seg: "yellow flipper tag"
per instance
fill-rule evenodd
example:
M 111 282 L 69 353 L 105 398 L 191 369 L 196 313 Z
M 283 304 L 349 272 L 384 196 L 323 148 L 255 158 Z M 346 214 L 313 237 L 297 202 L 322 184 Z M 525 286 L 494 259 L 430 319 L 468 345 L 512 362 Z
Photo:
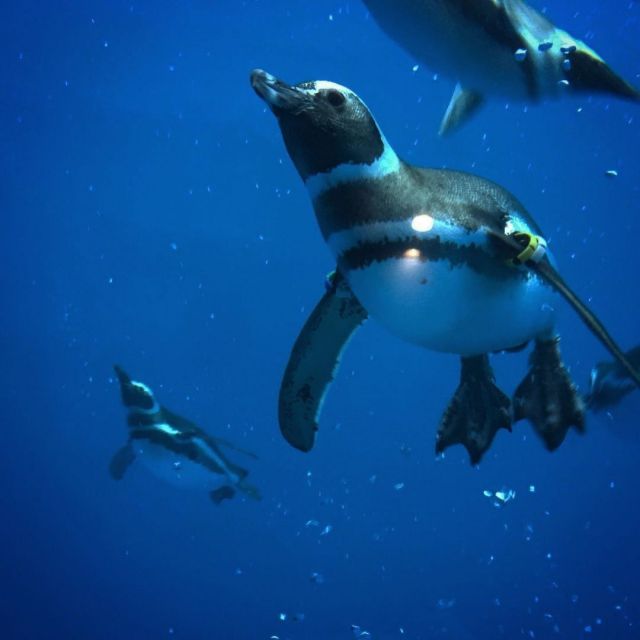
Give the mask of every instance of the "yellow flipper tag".
M 517 231 L 512 234 L 512 237 L 518 241 L 524 249 L 514 258 L 508 261 L 513 266 L 519 266 L 531 262 L 535 264 L 540 263 L 546 254 L 547 246 L 545 239 L 537 235 L 525 232 Z

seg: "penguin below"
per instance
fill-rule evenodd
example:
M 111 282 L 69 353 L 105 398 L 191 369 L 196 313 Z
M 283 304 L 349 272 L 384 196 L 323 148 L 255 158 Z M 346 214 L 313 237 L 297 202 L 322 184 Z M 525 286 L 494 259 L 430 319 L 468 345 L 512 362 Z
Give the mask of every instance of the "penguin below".
M 127 420 L 129 435 L 127 443 L 114 454 L 109 466 L 110 475 L 117 480 L 121 480 L 130 465 L 138 458 L 153 474 L 174 485 L 185 488 L 196 488 L 208 490 L 211 500 L 216 504 L 233 497 L 238 491 L 256 500 L 261 500 L 260 492 L 246 481 L 249 472 L 228 459 L 222 449 L 231 449 L 255 459 L 255 454 L 244 450 L 223 439 L 212 436 L 190 421 L 159 405 L 151 389 L 142 382 L 135 381 L 117 364 L 114 369 L 119 381 L 122 401 L 128 412 Z
M 306 323 L 293 348 L 280 390 L 279 417 L 281 431 L 290 444 L 304 452 L 313 448 L 322 401 L 335 374 L 342 350 L 357 329 L 370 315 L 397 336 L 425 348 L 461 355 L 461 382 L 440 423 L 435 446 L 438 453 L 455 444 L 464 444 L 474 465 L 489 448 L 497 431 L 527 417 L 550 451 L 560 446 L 571 426 L 583 431 L 585 406 L 562 361 L 554 323 L 559 294 L 566 299 L 638 386 L 640 377 L 602 325 L 562 280 L 538 226 L 517 199 L 499 185 L 467 173 L 420 168 L 401 161 L 360 98 L 350 89 L 328 81 L 305 82 L 291 86 L 264 71 L 253 70 L 250 84 L 277 118 L 287 151 L 307 187 L 321 232 L 338 262 L 325 293 Z M 488 355 L 493 352 L 519 350 L 534 341 L 530 369 L 511 400 L 496 386 Z
M 634 428 L 640 406 L 640 395 L 632 393 L 637 387 L 617 361 L 599 361 L 591 370 L 589 384 L 589 391 L 586 397 L 587 408 L 594 413 L 600 415 L 600 422 L 609 433 L 618 439 L 636 447 L 640 442 L 640 433 Z M 626 352 L 626 357 L 636 368 L 640 368 L 640 345 Z
M 617 405 L 637 387 L 623 367 L 616 361 L 600 361 L 592 368 L 590 378 L 590 388 L 587 397 L 587 406 L 595 412 L 611 409 Z M 640 344 L 630 350 L 625 354 L 626 358 L 636 370 L 640 369 Z
M 365 5 L 384 32 L 416 59 L 431 69 L 458 82 L 440 127 L 441 135 L 451 132 L 472 116 L 485 101 L 485 96 L 535 103 L 548 98 L 558 98 L 566 95 L 602 93 L 636 101 L 640 100 L 639 91 L 614 72 L 598 54 L 583 42 L 555 26 L 549 19 L 521 0 L 364 0 Z

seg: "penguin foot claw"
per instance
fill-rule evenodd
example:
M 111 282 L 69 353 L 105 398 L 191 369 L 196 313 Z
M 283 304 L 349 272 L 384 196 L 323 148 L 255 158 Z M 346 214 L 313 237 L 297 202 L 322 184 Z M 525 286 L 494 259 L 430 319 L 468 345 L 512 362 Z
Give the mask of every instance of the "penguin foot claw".
M 557 449 L 565 438 L 569 428 L 573 425 L 581 434 L 585 428 L 585 404 L 562 361 L 559 346 L 559 338 L 555 337 L 549 340 L 537 340 L 530 358 L 530 370 L 517 389 L 514 398 L 514 423 L 526 417 L 531 423 L 549 451 Z
M 436 439 L 436 453 L 440 454 L 447 448 L 455 444 L 462 444 L 469 453 L 471 464 L 478 464 L 484 454 L 490 447 L 497 431 L 502 427 L 510 431 L 512 423 L 509 398 L 496 386 L 494 376 L 487 355 L 461 358 L 461 372 L 460 383 L 441 420 Z

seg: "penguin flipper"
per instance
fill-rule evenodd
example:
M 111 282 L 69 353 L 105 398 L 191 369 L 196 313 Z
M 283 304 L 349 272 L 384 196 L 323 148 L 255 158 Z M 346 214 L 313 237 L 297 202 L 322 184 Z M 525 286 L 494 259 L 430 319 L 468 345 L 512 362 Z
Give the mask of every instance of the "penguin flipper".
M 519 265 L 526 267 L 548 283 L 574 310 L 585 325 L 609 352 L 636 386 L 640 389 L 640 371 L 637 364 L 630 362 L 626 355 L 610 335 L 602 323 L 596 316 L 568 285 L 551 263 L 546 255 L 536 261 L 525 257 L 524 262 L 520 262 L 523 247 L 516 239 L 517 234 L 507 234 L 488 230 L 495 242 L 495 248 L 498 254 L 509 263 L 513 263 L 515 257 Z
M 214 436 L 208 436 L 219 446 L 223 446 L 227 448 L 257 460 L 259 459 L 258 455 L 252 452 L 237 446 L 233 443 L 225 439 Z
M 591 50 L 579 48 L 570 55 L 571 69 L 568 74 L 568 79 L 573 90 L 582 92 L 610 94 L 620 98 L 635 101 L 640 101 L 640 91 L 620 76 L 603 60 Z
M 129 467 L 135 459 L 135 453 L 131 442 L 128 442 L 115 453 L 110 462 L 109 467 L 110 476 L 115 480 L 121 480 Z
M 318 419 L 324 398 L 337 371 L 342 353 L 353 333 L 367 318 L 367 313 L 354 295 L 341 275 L 336 273 L 328 289 L 311 314 L 301 331 L 291 352 L 281 385 L 279 397 L 279 421 L 282 434 L 293 447 L 305 452 L 312 449 L 318 426 Z
M 610 66 L 596 53 L 583 43 L 576 39 L 566 44 L 575 44 L 576 50 L 566 54 L 571 64 L 567 76 L 572 90 L 610 94 L 625 99 L 640 101 L 640 91 L 612 70 Z M 535 39 L 541 42 L 550 37 L 558 30 L 548 19 L 522 0 L 502 0 L 505 12 L 516 28 L 521 33 L 528 33 Z
M 640 388 L 640 372 L 637 363 L 633 363 L 628 360 L 626 355 L 610 335 L 602 323 L 578 297 L 553 267 L 549 261 L 545 259 L 537 264 L 527 266 L 548 282 L 573 308 L 586 326 L 601 342 L 636 386 Z
M 471 90 L 465 89 L 458 83 L 455 88 L 452 96 L 440 126 L 439 135 L 444 136 L 450 133 L 461 126 L 466 121 L 472 117 L 484 102 L 484 97 L 479 93 Z

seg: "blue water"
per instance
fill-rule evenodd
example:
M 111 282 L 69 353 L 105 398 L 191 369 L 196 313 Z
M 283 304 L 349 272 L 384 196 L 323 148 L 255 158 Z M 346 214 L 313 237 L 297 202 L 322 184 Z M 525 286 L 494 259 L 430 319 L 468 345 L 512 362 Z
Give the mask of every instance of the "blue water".
M 454 84 L 420 66 L 379 31 L 360 2 L 252 1 L 5 2 L 0 25 L 1 310 L 0 315 L 0 396 L 1 416 L 0 637 L 14 639 L 323 639 L 353 638 L 352 623 L 379 639 L 639 638 L 640 618 L 637 410 L 591 417 L 584 438 L 572 431 L 559 451 L 549 455 L 526 422 L 500 435 L 479 468 L 472 468 L 460 446 L 434 459 L 434 431 L 458 380 L 458 360 L 404 344 L 371 321 L 355 336 L 325 407 L 316 449 L 305 455 L 289 447 L 279 433 L 276 410 L 279 381 L 296 334 L 319 296 L 333 261 L 318 232 L 306 193 L 284 149 L 276 123 L 249 87 L 249 70 L 260 66 L 291 82 L 322 78 L 348 84 L 364 98 L 399 154 L 415 164 L 469 170 L 499 182 L 520 197 L 547 233 L 563 273 L 626 348 L 638 342 L 640 111 L 637 105 L 601 98 L 584 98 L 527 109 L 495 100 L 453 138 L 439 139 L 436 132 Z M 153 388 L 165 405 L 261 456 L 251 467 L 251 479 L 265 495 L 261 503 L 236 499 L 216 508 L 204 493 L 182 491 L 161 483 L 135 463 L 121 483 L 107 475 L 109 458 L 126 440 L 124 414 L 111 367 L 116 361 Z M 628 1 L 552 0 L 545 5 L 556 22 L 593 46 L 626 78 L 640 84 L 640 4 Z M 558 317 L 566 361 L 584 391 L 592 364 L 607 354 L 565 306 Z M 511 393 L 526 370 L 526 353 L 494 360 L 500 385 Z M 482 493 L 514 489 L 517 497 L 499 509 Z

